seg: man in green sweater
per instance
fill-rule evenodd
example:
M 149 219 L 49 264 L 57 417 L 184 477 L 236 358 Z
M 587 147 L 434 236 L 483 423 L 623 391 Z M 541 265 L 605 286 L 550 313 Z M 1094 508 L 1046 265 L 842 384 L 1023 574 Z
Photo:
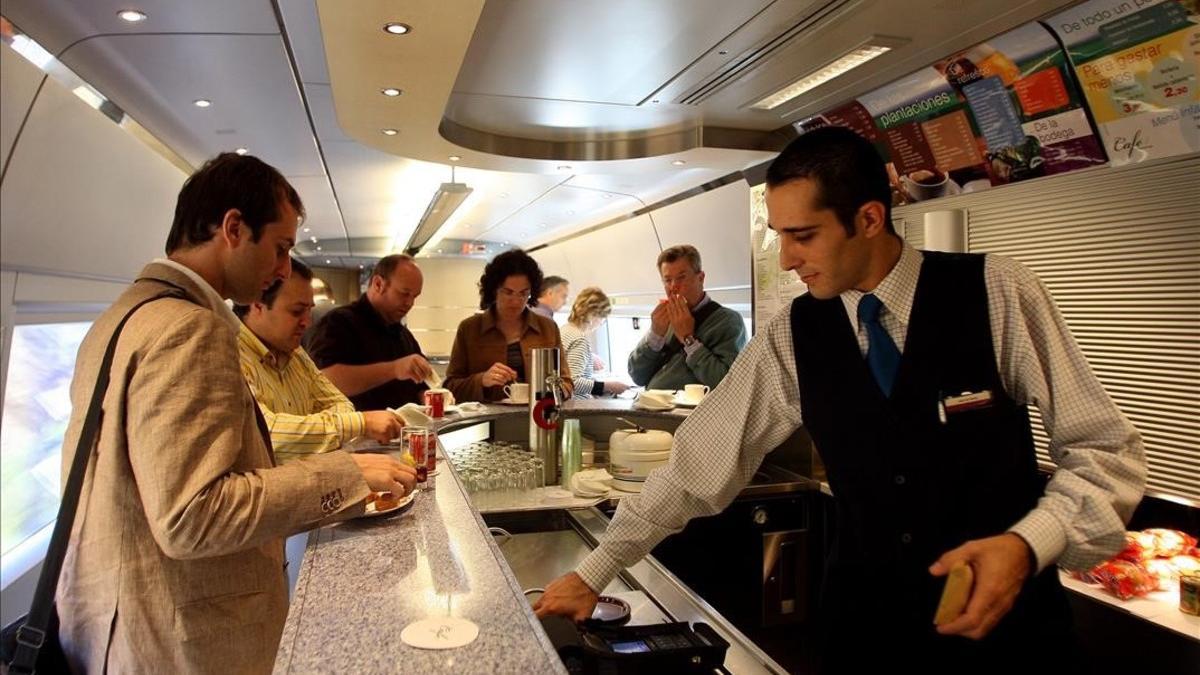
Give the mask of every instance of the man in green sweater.
M 652 313 L 650 330 L 631 353 L 628 362 L 628 371 L 634 382 L 649 389 L 682 389 L 686 384 L 701 383 L 713 388 L 722 380 L 747 341 L 744 323 L 737 311 L 719 305 L 704 292 L 704 274 L 699 253 L 694 246 L 680 245 L 663 250 L 656 263 L 668 298 L 661 300 Z

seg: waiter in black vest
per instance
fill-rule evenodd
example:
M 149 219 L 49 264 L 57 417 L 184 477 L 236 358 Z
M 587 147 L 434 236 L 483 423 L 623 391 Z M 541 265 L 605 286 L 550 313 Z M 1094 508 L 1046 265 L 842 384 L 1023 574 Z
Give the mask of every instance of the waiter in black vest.
M 911 666 L 923 672 L 1078 670 L 1071 646 L 1070 615 L 1054 566 L 1085 570 L 1116 553 L 1124 544 L 1124 527 L 1143 492 L 1146 468 L 1141 438 L 1100 386 L 1041 281 L 1023 265 L 1001 256 L 921 252 L 907 245 L 892 229 L 887 169 L 871 143 L 845 128 L 822 128 L 795 139 L 773 163 L 766 176 L 770 226 L 780 238 L 780 265 L 798 274 L 809 290 L 756 335 L 725 380 L 678 429 L 670 465 L 650 474 L 641 493 L 623 499 L 601 544 L 571 573 L 551 583 L 535 610 L 583 619 L 611 579 L 693 518 L 722 511 L 752 477 L 764 456 L 803 423 L 820 451 L 836 503 L 836 533 L 828 559 L 820 613 L 825 671 L 854 672 Z M 959 561 L 970 565 L 976 578 L 964 613 L 951 623 L 932 625 L 943 577 Z M 1039 407 L 1057 468 L 1047 483 L 1038 475 L 1027 405 Z

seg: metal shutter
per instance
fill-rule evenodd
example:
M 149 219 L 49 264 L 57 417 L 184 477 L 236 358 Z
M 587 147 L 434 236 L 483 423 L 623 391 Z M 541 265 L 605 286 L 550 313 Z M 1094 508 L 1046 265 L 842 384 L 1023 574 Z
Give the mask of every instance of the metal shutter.
M 1148 493 L 1200 503 L 1200 153 L 1120 168 L 1100 168 L 896 208 L 894 217 L 904 220 L 909 241 L 920 240 L 924 211 L 946 209 L 968 209 L 970 251 L 1005 254 L 1022 261 L 1039 274 L 1049 288 L 1100 381 L 1143 436 L 1149 465 Z M 1047 440 L 1037 412 L 1032 410 L 1039 460 L 1048 463 Z

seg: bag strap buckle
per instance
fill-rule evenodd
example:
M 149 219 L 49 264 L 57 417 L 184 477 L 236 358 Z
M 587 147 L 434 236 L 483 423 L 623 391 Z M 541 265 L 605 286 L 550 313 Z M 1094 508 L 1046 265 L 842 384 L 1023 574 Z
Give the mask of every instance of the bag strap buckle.
M 17 643 L 31 648 L 39 651 L 45 642 L 46 632 L 28 625 L 22 625 L 18 630 L 15 637 Z

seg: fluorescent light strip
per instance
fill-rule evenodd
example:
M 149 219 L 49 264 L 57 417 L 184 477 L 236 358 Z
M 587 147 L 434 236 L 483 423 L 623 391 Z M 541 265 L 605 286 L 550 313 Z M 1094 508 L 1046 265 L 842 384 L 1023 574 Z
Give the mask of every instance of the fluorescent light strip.
M 820 69 L 808 74 L 786 87 L 760 100 L 750 107 L 760 110 L 772 110 L 780 105 L 886 53 L 893 48 L 887 46 L 867 44 L 844 55 Z

